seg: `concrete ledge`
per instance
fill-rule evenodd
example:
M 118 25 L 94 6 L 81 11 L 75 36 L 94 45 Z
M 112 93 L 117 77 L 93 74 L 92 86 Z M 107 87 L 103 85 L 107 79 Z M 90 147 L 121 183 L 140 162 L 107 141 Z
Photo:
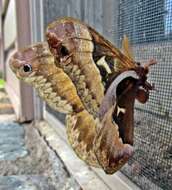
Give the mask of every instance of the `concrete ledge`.
M 44 122 L 37 125 L 39 131 L 44 138 L 47 142 L 50 147 L 55 151 L 63 162 L 69 172 L 74 178 L 81 187 L 82 189 L 87 190 L 109 190 L 110 188 L 89 168 L 85 163 L 78 159 L 72 150 L 69 146 L 51 126 Z
M 65 130 L 65 126 L 57 119 L 51 114 L 45 111 L 44 116 L 44 117 L 49 124 L 45 123 L 46 122 L 42 123 L 38 126 L 40 132 L 45 138 L 48 143 L 54 151 L 56 151 L 64 163 L 68 170 L 71 174 L 84 190 L 104 190 L 108 189 L 119 190 L 140 190 L 140 188 L 138 187 L 133 183 L 125 176 L 120 172 L 116 172 L 115 174 L 111 175 L 107 175 L 100 169 L 92 168 L 87 165 L 75 155 L 74 151 L 72 150 L 70 146 L 67 142 L 67 138 Z

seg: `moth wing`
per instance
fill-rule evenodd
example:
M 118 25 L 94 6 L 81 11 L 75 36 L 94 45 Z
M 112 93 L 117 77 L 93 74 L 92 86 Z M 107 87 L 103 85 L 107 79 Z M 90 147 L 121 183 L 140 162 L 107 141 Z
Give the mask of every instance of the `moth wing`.
M 107 174 L 112 174 L 121 168 L 128 160 L 133 154 L 133 148 L 130 144 L 124 143 L 123 143 L 122 139 L 119 135 L 119 129 L 117 124 L 112 122 L 112 115 L 114 110 L 113 106 L 105 115 L 102 122 L 102 127 L 98 134 L 98 135 L 95 142 L 95 148 L 94 146 L 96 156 L 99 163 Z
M 134 57 L 133 53 L 132 48 L 130 45 L 128 37 L 125 35 L 124 36 L 122 42 L 122 50 L 125 55 L 129 58 L 134 61 Z
M 69 142 L 71 145 L 73 149 L 79 158 L 83 160 L 88 164 L 95 167 L 100 167 L 98 162 L 97 161 L 94 151 L 94 141 L 96 133 L 97 128 L 97 124 L 92 115 L 90 114 L 85 110 L 82 111 L 73 115 L 68 115 L 66 118 L 67 134 Z
M 95 118 L 97 114 L 99 106 L 104 96 L 104 88 L 99 70 L 96 65 L 93 58 L 94 45 L 92 39 L 92 37 L 89 31 L 87 26 L 83 23 L 75 19 L 69 18 L 62 18 L 49 25 L 48 29 L 46 34 L 50 49 L 56 59 L 56 64 L 62 68 L 66 74 L 70 77 L 76 88 L 79 96 L 85 107 Z
M 106 173 L 112 174 L 124 165 L 133 154 L 133 142 L 134 120 L 133 122 L 134 114 L 134 102 L 136 97 L 137 85 L 137 74 L 133 71 L 125 71 L 116 78 L 111 85 L 106 93 L 101 105 L 100 110 L 101 128 L 95 140 L 95 152 L 97 159 L 102 167 Z
M 102 100 L 105 92 L 107 83 L 111 83 L 110 78 L 118 73 L 135 67 L 134 62 L 127 56 L 122 53 L 119 49 L 115 47 L 107 40 L 101 35 L 89 26 L 76 19 L 70 18 L 62 18 L 52 23 L 48 26 L 46 34 L 50 49 L 56 59 L 56 64 L 62 68 L 67 74 L 69 76 L 76 87 L 79 96 L 85 107 L 91 115 L 92 114 L 96 118 Z M 103 71 L 101 70 L 103 65 Z
M 110 42 L 103 37 L 103 36 L 93 29 L 94 28 L 89 27 L 89 30 L 92 35 L 95 47 L 96 45 L 97 47 L 97 53 L 98 55 L 102 53 L 105 55 L 110 56 L 119 60 L 122 67 L 123 68 L 128 69 L 135 68 L 136 66 L 133 60 L 129 55 L 128 57 L 128 47 L 124 49 L 127 50 L 127 55 L 126 53 L 125 55 L 126 51 L 122 52 Z M 127 40 L 125 39 L 123 40 L 127 42 Z M 127 45 L 126 43 L 125 46 Z
M 55 65 L 54 58 L 49 49 L 48 44 L 43 42 L 44 43 L 39 43 L 23 49 L 17 52 L 11 57 L 10 62 L 11 67 L 14 71 L 14 73 L 16 69 L 16 74 L 18 73 L 22 74 L 23 80 L 31 85 L 37 89 L 39 94 L 48 104 L 51 107 L 57 111 L 64 113 L 71 113 L 74 111 L 79 111 L 84 109 L 76 90 L 75 86 L 67 74 L 59 67 Z M 21 65 L 26 63 L 32 67 L 32 73 L 28 74 L 24 72 Z

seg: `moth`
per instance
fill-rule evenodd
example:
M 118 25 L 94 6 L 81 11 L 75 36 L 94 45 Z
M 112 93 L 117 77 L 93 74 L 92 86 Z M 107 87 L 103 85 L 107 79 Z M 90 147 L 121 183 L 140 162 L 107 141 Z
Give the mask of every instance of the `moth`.
M 145 103 L 148 99 L 149 95 L 149 91 L 153 89 L 153 86 L 147 82 L 147 75 L 149 71 L 149 66 L 155 64 L 156 60 L 151 60 L 143 66 L 133 60 L 127 37 L 124 37 L 121 51 L 113 45 L 101 35 L 88 25 L 74 18 L 65 17 L 57 20 L 49 24 L 46 31 L 46 42 L 39 43 L 18 51 L 10 58 L 10 66 L 12 70 L 18 78 L 30 84 L 37 89 L 40 96 L 55 110 L 66 114 L 66 121 L 68 140 L 78 157 L 91 166 L 102 168 L 107 174 L 112 174 L 121 168 L 129 159 L 134 154 L 133 145 L 133 135 L 134 125 L 133 123 L 134 103 L 136 99 L 141 103 Z

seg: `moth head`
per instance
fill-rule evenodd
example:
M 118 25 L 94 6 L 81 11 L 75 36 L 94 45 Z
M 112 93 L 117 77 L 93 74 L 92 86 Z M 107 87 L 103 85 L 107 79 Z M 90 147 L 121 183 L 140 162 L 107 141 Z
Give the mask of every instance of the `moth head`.
M 139 102 L 144 103 L 148 100 L 149 96 L 149 91 L 155 88 L 150 84 L 147 81 L 147 75 L 149 72 L 149 67 L 157 63 L 154 59 L 152 59 L 146 64 L 144 66 L 139 62 L 134 61 L 134 58 L 132 48 L 130 45 L 128 37 L 125 34 L 124 37 L 122 41 L 122 51 L 125 56 L 131 61 L 128 62 L 132 62 L 128 65 L 131 65 L 129 69 L 130 71 L 130 68 L 135 71 L 139 78 L 137 84 L 137 91 L 136 98 Z
M 137 84 L 138 88 L 136 96 L 136 98 L 139 102 L 144 103 L 148 100 L 149 96 L 149 91 L 154 89 L 154 85 L 151 85 L 147 80 L 147 74 L 148 76 L 150 66 L 151 66 L 158 63 L 155 61 L 157 60 L 151 59 L 148 63 L 143 66 L 142 67 L 140 63 L 137 63 L 138 66 L 135 69 L 136 72 L 139 77 Z
M 11 69 L 19 79 L 23 80 L 29 83 L 29 81 L 34 81 L 32 80 L 28 80 L 30 79 L 37 76 L 44 75 L 46 71 L 45 67 L 49 64 L 52 57 L 51 53 L 49 51 L 47 43 L 40 43 L 29 47 L 25 48 L 14 53 L 10 60 L 10 67 Z

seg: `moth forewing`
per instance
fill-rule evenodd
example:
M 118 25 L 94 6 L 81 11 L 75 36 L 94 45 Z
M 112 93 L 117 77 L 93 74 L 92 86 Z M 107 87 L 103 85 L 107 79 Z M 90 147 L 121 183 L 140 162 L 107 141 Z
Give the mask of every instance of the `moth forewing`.
M 120 136 L 119 130 L 120 130 L 119 126 L 115 123 L 112 122 L 112 116 L 114 111 L 114 107 L 112 106 L 104 116 L 104 117 L 101 123 L 102 127 L 99 131 L 94 143 L 95 147 L 94 146 L 96 156 L 99 163 L 107 174 L 111 174 L 115 172 L 123 166 L 133 154 L 133 147 L 129 144 L 124 143 L 121 137 Z
M 131 60 L 134 62 L 134 57 L 133 53 L 132 48 L 130 45 L 128 37 L 125 35 L 124 36 L 122 42 L 122 50 L 125 55 Z

